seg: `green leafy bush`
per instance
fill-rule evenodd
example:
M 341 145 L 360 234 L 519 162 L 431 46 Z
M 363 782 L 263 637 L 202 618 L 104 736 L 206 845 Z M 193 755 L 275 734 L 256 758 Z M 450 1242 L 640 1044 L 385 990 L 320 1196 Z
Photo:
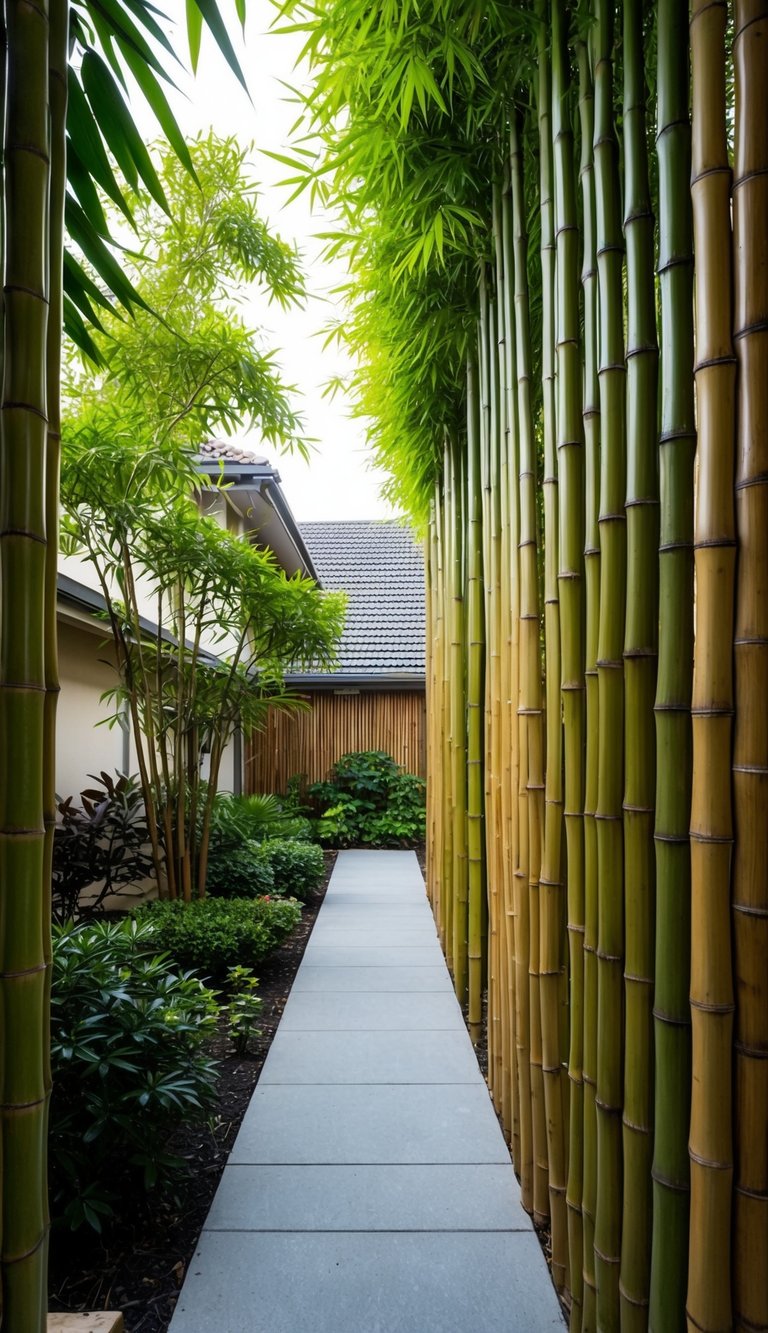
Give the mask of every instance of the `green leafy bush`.
M 408 773 L 397 765 L 390 755 L 380 750 L 346 754 L 334 766 L 327 781 L 314 784 L 307 791 L 318 813 L 316 832 L 321 844 L 341 847 L 352 845 L 383 846 L 410 846 L 423 841 L 425 834 L 425 785 L 422 779 Z
M 263 845 L 251 840 L 247 840 L 238 846 L 222 849 L 218 847 L 210 853 L 206 883 L 207 893 L 215 897 L 240 898 L 255 898 L 270 894 L 274 888 L 274 874 L 269 856 L 265 854 Z
M 51 1198 L 54 1215 L 74 1229 L 86 1223 L 98 1231 L 123 1194 L 152 1187 L 158 1179 L 178 1172 L 184 1165 L 168 1151 L 168 1139 L 179 1122 L 205 1117 L 215 1101 L 215 1065 L 203 1054 L 203 1041 L 215 1029 L 218 1008 L 214 995 L 197 977 L 179 971 L 158 949 L 157 936 L 149 924 L 126 921 L 54 929 L 51 1047 L 54 1090 L 51 1104 L 50 1153 Z
M 271 794 L 260 794 L 235 796 L 230 794 L 218 794 L 214 800 L 211 819 L 211 850 L 217 853 L 238 847 L 245 841 L 257 842 L 274 838 L 286 838 L 305 840 L 311 837 L 311 823 L 287 807 L 283 799 Z
M 137 920 L 151 924 L 156 947 L 169 953 L 179 965 L 198 969 L 207 977 L 223 982 L 230 968 L 238 966 L 255 968 L 273 952 L 296 926 L 301 916 L 301 906 L 293 900 L 270 899 L 209 898 L 188 903 L 178 901 L 163 901 L 144 905 L 135 912 Z
M 269 859 L 274 877 L 275 893 L 296 898 L 306 903 L 321 885 L 324 873 L 324 860 L 321 848 L 315 844 L 283 839 L 266 841 L 262 846 L 265 856 Z
M 229 969 L 227 976 L 227 988 L 231 997 L 223 1010 L 228 1023 L 229 1037 L 236 1054 L 242 1057 L 246 1055 L 250 1039 L 261 1035 L 257 1023 L 263 1004 L 257 993 L 258 981 L 249 967 L 235 967 Z

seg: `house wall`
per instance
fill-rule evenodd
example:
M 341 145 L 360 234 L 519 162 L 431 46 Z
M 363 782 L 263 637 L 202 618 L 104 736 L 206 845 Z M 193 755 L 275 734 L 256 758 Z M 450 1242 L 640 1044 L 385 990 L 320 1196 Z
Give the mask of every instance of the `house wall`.
M 410 772 L 426 778 L 425 726 L 427 721 L 424 690 L 361 691 L 357 692 L 318 691 L 304 696 L 309 702 L 308 710 L 291 716 L 271 709 L 264 730 L 251 736 L 245 747 L 245 790 L 250 793 L 284 792 L 291 776 L 304 773 L 309 783 L 324 779 L 332 765 L 345 753 L 367 750 L 384 750 Z
M 70 619 L 59 619 L 59 672 L 61 687 L 57 711 L 56 791 L 62 798 L 78 794 L 85 788 L 93 785 L 88 774 L 124 772 L 127 753 L 129 773 L 135 774 L 138 770 L 135 742 L 129 735 L 127 752 L 124 729 L 119 725 L 109 728 L 104 721 L 114 710 L 110 703 L 101 701 L 102 694 L 116 685 L 115 657 L 111 642 L 105 640 L 106 627 L 84 616 L 80 622 L 74 614 Z M 231 741 L 222 758 L 219 780 L 219 790 L 237 791 L 236 745 Z M 203 766 L 203 774 L 207 774 L 207 756 Z

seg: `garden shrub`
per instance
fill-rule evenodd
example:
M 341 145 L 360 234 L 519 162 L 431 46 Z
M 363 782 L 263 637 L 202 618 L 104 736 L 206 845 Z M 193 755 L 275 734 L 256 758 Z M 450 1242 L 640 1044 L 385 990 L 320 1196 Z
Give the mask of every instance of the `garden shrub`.
M 160 955 L 156 935 L 150 924 L 130 920 L 54 929 L 51 1016 L 51 1052 L 54 1089 L 51 1103 L 50 1148 L 51 1197 L 54 1216 L 74 1229 L 86 1223 L 98 1231 L 124 1193 L 152 1187 L 157 1180 L 179 1171 L 184 1164 L 168 1150 L 169 1137 L 180 1122 L 204 1118 L 215 1102 L 215 1066 L 203 1052 L 203 1041 L 215 1029 L 218 1007 L 213 993 L 197 978 L 179 970 L 167 956 Z
M 57 801 L 58 820 L 54 832 L 52 871 L 52 909 L 54 920 L 61 923 L 98 912 L 106 897 L 153 874 L 149 831 L 141 788 L 137 778 L 117 774 L 115 779 L 103 770 L 99 776 L 90 775 L 98 785 L 80 792 L 80 805 L 72 795 Z M 100 888 L 92 894 L 87 902 L 81 901 L 82 891 L 100 881 Z
M 262 844 L 265 856 L 269 859 L 274 877 L 275 893 L 283 896 L 292 896 L 306 903 L 320 886 L 324 875 L 324 860 L 321 848 L 315 844 L 289 839 L 275 839 Z
M 340 847 L 354 845 L 381 846 L 411 846 L 423 841 L 425 834 L 425 782 L 398 766 L 390 755 L 380 750 L 346 754 L 333 766 L 328 780 L 310 786 L 308 794 L 318 812 L 316 831 L 321 844 Z
M 180 966 L 194 968 L 216 981 L 223 981 L 232 967 L 256 968 L 277 948 L 296 926 L 301 916 L 301 905 L 295 901 L 267 898 L 248 899 L 238 898 L 209 898 L 186 903 L 179 901 L 162 901 L 144 905 L 135 912 L 136 919 L 151 924 L 157 949 L 168 952 Z
M 219 852 L 238 847 L 245 841 L 257 842 L 273 838 L 288 838 L 303 840 L 311 837 L 311 823 L 292 809 L 286 808 L 284 800 L 272 794 L 236 795 L 221 793 L 215 797 L 212 810 L 210 843 L 212 851 Z
M 207 893 L 215 897 L 240 898 L 255 898 L 270 894 L 274 887 L 274 875 L 269 856 L 265 853 L 264 845 L 251 840 L 247 840 L 238 846 L 223 849 L 219 847 L 214 848 L 209 856 L 206 884 Z

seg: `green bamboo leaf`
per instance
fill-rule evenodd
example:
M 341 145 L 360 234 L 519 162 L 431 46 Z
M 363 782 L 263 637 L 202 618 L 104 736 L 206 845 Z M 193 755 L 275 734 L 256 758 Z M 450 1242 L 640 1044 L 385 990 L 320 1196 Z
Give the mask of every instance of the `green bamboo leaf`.
M 196 182 L 197 178 L 188 147 L 160 83 L 141 57 L 129 44 L 120 42 L 121 52 L 147 101 L 152 109 L 167 139 L 181 162 Z
M 142 25 L 152 37 L 172 55 L 177 58 L 167 35 L 152 16 L 153 6 L 143 3 L 139 0 L 123 0 L 123 4 L 115 0 L 87 0 L 91 19 L 96 29 L 97 23 L 97 13 L 102 15 L 108 29 L 115 38 L 131 44 L 137 53 L 163 77 L 167 77 L 159 60 L 149 43 L 126 11 L 127 7 L 133 9 Z M 154 13 L 161 14 L 160 10 L 154 8 Z
M 128 219 L 132 220 L 131 210 L 118 184 L 109 162 L 99 129 L 75 72 L 70 67 L 68 83 L 68 108 L 67 113 L 68 149 L 75 152 L 86 170 L 120 209 Z
M 149 310 L 146 303 L 126 276 L 116 259 L 92 226 L 89 219 L 71 195 L 66 201 L 66 222 L 68 233 L 121 304 L 130 313 L 134 304 Z
M 83 291 L 96 304 L 117 318 L 122 318 L 114 305 L 70 252 L 65 250 L 64 257 L 64 276 L 65 288 L 74 296 L 75 289 Z
M 189 28 L 190 10 L 197 8 L 203 17 L 228 65 L 248 95 L 247 84 L 218 7 L 216 0 L 187 0 L 187 19 Z M 199 51 L 199 36 L 198 38 L 198 53 Z
M 194 0 L 186 0 L 186 11 L 188 39 L 191 65 L 194 73 L 196 73 L 198 66 L 202 33 L 203 19 L 202 12 Z
M 106 364 L 102 355 L 71 298 L 65 294 L 63 304 L 63 321 L 65 333 L 80 350 L 86 356 L 98 367 L 102 367 Z
M 138 193 L 138 178 L 142 179 L 153 198 L 168 213 L 168 203 L 144 142 L 136 127 L 116 82 L 103 58 L 90 49 L 85 53 L 82 64 L 83 84 L 95 118 L 103 135 L 130 185 Z

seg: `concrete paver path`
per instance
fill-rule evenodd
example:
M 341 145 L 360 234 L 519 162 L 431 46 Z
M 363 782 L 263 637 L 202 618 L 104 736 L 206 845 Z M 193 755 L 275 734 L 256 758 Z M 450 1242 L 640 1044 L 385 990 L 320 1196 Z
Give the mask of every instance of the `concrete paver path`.
M 183 1286 L 169 1333 L 518 1333 L 564 1328 L 546 1265 L 529 1219 L 522 1209 L 510 1159 L 452 989 L 413 852 L 341 852 L 293 988 Z

